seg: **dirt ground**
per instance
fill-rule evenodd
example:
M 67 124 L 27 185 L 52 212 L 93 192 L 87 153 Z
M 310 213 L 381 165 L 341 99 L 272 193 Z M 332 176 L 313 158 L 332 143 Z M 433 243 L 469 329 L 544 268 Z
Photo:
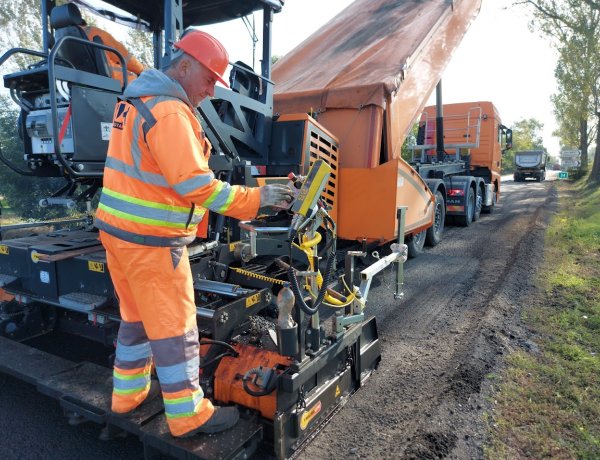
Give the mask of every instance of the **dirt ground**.
M 535 348 L 535 341 L 519 322 L 521 310 L 538 299 L 534 276 L 543 255 L 544 232 L 549 218 L 556 208 L 556 192 L 552 182 L 539 183 L 529 182 L 516 184 L 510 181 L 503 185 L 503 198 L 495 213 L 484 216 L 470 228 L 446 227 L 444 242 L 406 264 L 406 297 L 399 303 L 393 300 L 392 292 L 382 284 L 370 301 L 372 307 L 369 312 L 376 315 L 383 347 L 383 357 L 379 369 L 301 454 L 300 459 L 383 458 L 406 459 L 481 459 L 486 438 L 485 414 L 493 410 L 488 376 L 501 370 L 503 354 L 513 347 Z
M 406 263 L 405 298 L 400 301 L 393 300 L 393 275 L 387 272 L 377 280 L 370 293 L 367 313 L 377 318 L 383 353 L 381 365 L 375 373 L 298 456 L 302 460 L 316 459 L 478 459 L 483 457 L 486 427 L 483 414 L 494 409 L 489 399 L 490 381 L 487 377 L 500 369 L 503 354 L 513 347 L 535 348 L 535 340 L 519 323 L 520 311 L 536 300 L 535 272 L 542 258 L 545 225 L 556 206 L 556 194 L 552 182 L 507 183 L 502 186 L 502 199 L 493 215 L 485 215 L 470 228 L 446 227 L 444 240 L 437 247 L 428 249 L 419 257 Z M 5 459 L 84 458 L 129 460 L 143 458 L 143 445 L 134 437 L 108 443 L 97 440 L 98 428 L 92 424 L 69 427 L 56 401 L 37 393 L 34 388 L 8 377 L 0 375 L 0 428 L 10 441 L 0 445 L 0 457 Z

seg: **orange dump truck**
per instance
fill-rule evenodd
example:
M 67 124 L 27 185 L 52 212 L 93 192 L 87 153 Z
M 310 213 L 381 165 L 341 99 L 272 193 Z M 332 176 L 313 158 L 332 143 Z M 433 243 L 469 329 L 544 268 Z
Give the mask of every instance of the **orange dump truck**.
M 274 115 L 280 115 L 279 121 L 299 119 L 298 113 L 310 113 L 318 125 L 338 142 L 335 154 L 334 210 L 340 238 L 380 243 L 395 239 L 398 227 L 397 208 L 407 207 L 405 232 L 411 255 L 419 251 L 426 238 L 432 245 L 438 242 L 444 224 L 445 202 L 449 214 L 472 216 L 462 220 L 466 225 L 479 216 L 479 210 L 499 189 L 500 146 L 496 129 L 501 126 L 496 111 L 490 103 L 481 103 L 481 136 L 472 138 L 471 147 L 463 141 L 460 147 L 460 156 L 466 156 L 470 148 L 471 162 L 437 158 L 426 166 L 427 155 L 410 163 L 401 158 L 402 145 L 415 124 L 421 118 L 428 129 L 436 130 L 436 117 L 428 122 L 426 114 L 431 114 L 431 108 L 423 110 L 428 97 L 439 82 L 447 63 L 480 9 L 481 0 L 437 1 L 421 2 L 409 1 L 391 8 L 388 1 L 356 1 L 277 63 L 272 71 L 275 84 Z M 467 178 L 475 196 L 453 197 L 459 174 Z M 445 107 L 449 115 L 471 107 L 467 104 Z M 495 150 L 493 154 L 486 153 L 489 146 Z M 450 176 L 454 185 L 447 184 Z
M 438 189 L 444 196 L 446 203 L 446 214 L 459 224 L 466 226 L 479 219 L 481 212 L 492 212 L 500 194 L 501 161 L 503 152 L 512 147 L 512 131 L 503 125 L 495 107 L 490 101 L 478 102 L 460 103 L 426 107 L 419 121 L 417 143 L 411 147 L 412 153 L 411 165 L 427 180 L 437 178 L 443 179 L 444 186 Z

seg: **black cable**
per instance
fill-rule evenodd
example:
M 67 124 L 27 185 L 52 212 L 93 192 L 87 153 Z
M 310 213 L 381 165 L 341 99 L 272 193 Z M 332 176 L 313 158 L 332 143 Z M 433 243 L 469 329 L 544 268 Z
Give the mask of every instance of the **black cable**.
M 0 146 L 0 160 L 3 163 L 12 170 L 17 173 L 21 175 L 28 176 L 34 176 L 36 175 L 32 172 L 23 170 L 18 167 L 14 165 L 7 159 L 6 159 L 2 153 L 2 150 Z
M 225 352 L 203 363 L 198 368 L 202 369 L 225 357 L 229 356 L 233 357 L 237 357 L 239 355 L 235 354 L 235 355 L 229 352 Z
M 262 368 L 258 367 L 248 370 L 242 379 L 243 387 L 246 392 L 252 396 L 258 397 L 265 396 L 271 393 L 275 390 L 279 376 L 275 374 L 275 377 L 271 379 L 268 386 L 264 390 L 258 391 L 252 390 L 248 385 L 248 381 L 251 375 L 257 375 L 262 374 Z
M 203 339 L 200 341 L 200 345 L 210 345 L 212 344 L 222 346 L 228 348 L 235 354 L 236 358 L 239 354 L 234 347 L 230 344 L 226 342 L 210 339 Z

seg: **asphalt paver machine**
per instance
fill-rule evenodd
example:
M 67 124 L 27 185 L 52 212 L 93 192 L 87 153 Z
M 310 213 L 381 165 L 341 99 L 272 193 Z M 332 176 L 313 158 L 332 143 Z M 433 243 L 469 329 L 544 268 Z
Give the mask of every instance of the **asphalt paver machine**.
M 51 1 L 41 0 L 43 50 L 11 49 L 0 58 L 1 66 L 18 54 L 31 56 L 30 67 L 4 75 L 4 84 L 21 111 L 17 121 L 24 145 L 24 162 L 16 163 L 0 155 L 3 163 L 17 173 L 40 177 L 63 177 L 66 185 L 50 197 L 41 197 L 44 205 L 75 206 L 87 202 L 91 220 L 78 228 L 0 241 L 0 370 L 35 385 L 39 391 L 58 399 L 73 425 L 88 420 L 102 425 L 102 436 L 108 440 L 125 432 L 139 436 L 148 458 L 165 454 L 178 458 L 248 458 L 256 454 L 284 459 L 294 455 L 373 372 L 381 358 L 375 319 L 365 316 L 366 300 L 373 275 L 395 263 L 397 267 L 396 296 L 400 296 L 402 265 L 406 257 L 402 208 L 397 213 L 399 239 L 387 255 L 359 273 L 354 260 L 367 254 L 361 250 L 341 252 L 336 243 L 336 224 L 329 212 L 335 204 L 339 144 L 336 138 L 308 114 L 274 118 L 271 73 L 271 26 L 274 14 L 283 9 L 283 0 L 170 0 L 73 2 L 95 13 L 152 33 L 155 68 L 164 68 L 171 58 L 171 45 L 186 28 L 233 20 L 257 12 L 263 13 L 262 67 L 259 74 L 242 62 L 231 63 L 230 89 L 218 87 L 214 98 L 204 101 L 199 108 L 205 132 L 214 147 L 210 162 L 216 176 L 235 184 L 260 185 L 273 180 L 291 184 L 298 195 L 290 210 L 244 222 L 211 214 L 207 238 L 199 239 L 189 246 L 201 340 L 200 380 L 205 394 L 220 405 L 236 404 L 242 413 L 239 424 L 231 430 L 218 434 L 177 440 L 169 434 L 160 397 L 125 419 L 111 415 L 112 359 L 120 319 L 117 300 L 109 276 L 105 253 L 91 222 L 94 198 L 102 186 L 102 176 L 115 105 L 127 84 L 124 57 L 102 43 L 87 40 L 71 16 L 69 4 L 57 6 Z M 106 51 L 115 53 L 123 63 L 123 83 L 109 76 L 105 55 Z

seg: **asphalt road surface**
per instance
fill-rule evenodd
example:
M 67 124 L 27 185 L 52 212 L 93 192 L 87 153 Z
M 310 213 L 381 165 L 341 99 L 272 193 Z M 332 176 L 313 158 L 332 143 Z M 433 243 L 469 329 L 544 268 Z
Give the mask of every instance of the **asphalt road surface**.
M 520 308 L 536 300 L 536 289 L 532 276 L 542 258 L 544 228 L 555 207 L 554 172 L 546 182 L 513 183 L 509 175 L 503 178 L 501 200 L 492 215 L 484 215 L 469 228 L 445 227 L 444 241 L 405 264 L 405 296 L 401 301 L 393 298 L 393 272 L 381 273 L 371 289 L 367 313 L 376 316 L 383 349 L 382 364 L 367 382 L 320 432 L 298 457 L 304 459 L 379 458 L 414 459 L 454 458 L 459 459 L 482 458 L 485 433 L 481 414 L 490 408 L 486 396 L 490 386 L 485 376 L 497 370 L 504 352 L 511 347 L 533 346 L 519 322 Z M 142 459 L 144 452 L 136 437 L 107 442 L 98 440 L 99 427 L 92 423 L 70 427 L 57 401 L 44 396 L 28 385 L 0 374 L 0 429 L 4 439 L 0 446 L 0 459 Z

